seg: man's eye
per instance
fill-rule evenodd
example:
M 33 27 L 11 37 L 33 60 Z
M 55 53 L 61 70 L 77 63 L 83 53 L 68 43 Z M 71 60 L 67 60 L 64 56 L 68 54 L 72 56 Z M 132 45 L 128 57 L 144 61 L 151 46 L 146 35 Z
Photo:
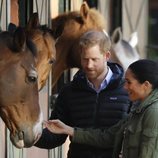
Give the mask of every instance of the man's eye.
M 94 63 L 95 62 L 99 59 L 93 59 Z

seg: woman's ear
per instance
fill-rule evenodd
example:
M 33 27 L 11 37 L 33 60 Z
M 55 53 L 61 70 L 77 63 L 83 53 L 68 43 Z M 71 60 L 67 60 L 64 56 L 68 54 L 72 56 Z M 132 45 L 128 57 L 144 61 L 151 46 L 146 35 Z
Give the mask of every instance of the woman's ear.
M 152 85 L 149 81 L 145 81 L 144 84 L 144 85 L 147 91 L 148 90 L 152 90 Z

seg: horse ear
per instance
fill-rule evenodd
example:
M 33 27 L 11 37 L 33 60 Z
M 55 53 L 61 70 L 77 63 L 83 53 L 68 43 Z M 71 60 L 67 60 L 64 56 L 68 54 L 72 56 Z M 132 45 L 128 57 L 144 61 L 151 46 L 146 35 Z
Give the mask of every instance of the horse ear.
M 80 13 L 84 20 L 85 19 L 86 19 L 88 15 L 89 9 L 90 9 L 87 3 L 84 1 L 81 6 L 80 11 Z
M 122 35 L 121 28 L 119 27 L 117 28 L 116 28 L 112 34 L 111 38 L 112 44 L 116 44 L 117 43 L 122 39 Z
M 18 27 L 14 33 L 13 38 L 13 46 L 14 50 L 19 52 L 20 51 L 24 51 L 26 46 L 26 36 L 24 31 L 25 30 L 20 27 Z
M 129 43 L 133 48 L 136 47 L 137 43 L 138 45 L 138 34 L 139 33 L 135 32 L 131 34 L 129 41 Z
M 11 33 L 14 33 L 17 27 L 15 24 L 11 23 L 9 23 L 8 28 L 7 30 Z
M 37 29 L 35 28 L 39 27 L 40 24 L 39 19 L 38 13 L 33 13 L 33 14 L 30 18 L 28 22 L 26 28 L 28 29 L 26 30 Z

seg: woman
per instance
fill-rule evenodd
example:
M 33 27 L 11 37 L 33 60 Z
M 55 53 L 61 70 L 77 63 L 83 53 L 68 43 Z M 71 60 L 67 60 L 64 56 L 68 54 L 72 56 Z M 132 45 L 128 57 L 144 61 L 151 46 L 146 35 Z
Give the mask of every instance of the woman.
M 65 125 L 65 124 L 58 120 L 52 120 L 45 123 L 46 127 L 51 131 L 55 133 L 60 133 L 67 134 L 72 137 L 71 141 L 78 143 L 82 143 L 103 148 L 107 148 L 111 146 L 114 146 L 113 158 L 157 158 L 158 156 L 158 63 L 151 60 L 146 59 L 142 59 L 135 62 L 130 65 L 127 70 L 125 74 L 125 79 L 126 81 L 124 87 L 128 92 L 129 96 L 132 101 L 138 101 L 141 103 L 137 106 L 133 107 L 129 116 L 126 120 L 122 120 L 116 125 L 108 129 L 101 130 L 97 129 L 85 129 L 73 128 L 69 126 Z

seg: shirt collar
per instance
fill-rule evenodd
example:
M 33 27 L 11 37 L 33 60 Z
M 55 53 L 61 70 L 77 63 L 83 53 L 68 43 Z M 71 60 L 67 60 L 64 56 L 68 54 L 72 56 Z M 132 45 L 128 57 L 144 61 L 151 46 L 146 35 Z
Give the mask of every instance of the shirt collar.
M 93 84 L 87 79 L 87 81 L 88 85 L 92 88 L 98 93 L 102 90 L 106 88 L 109 83 L 111 78 L 113 74 L 112 69 L 111 71 L 110 67 L 108 67 L 108 70 L 107 74 L 102 82 L 101 81 L 100 88 L 96 90 Z

